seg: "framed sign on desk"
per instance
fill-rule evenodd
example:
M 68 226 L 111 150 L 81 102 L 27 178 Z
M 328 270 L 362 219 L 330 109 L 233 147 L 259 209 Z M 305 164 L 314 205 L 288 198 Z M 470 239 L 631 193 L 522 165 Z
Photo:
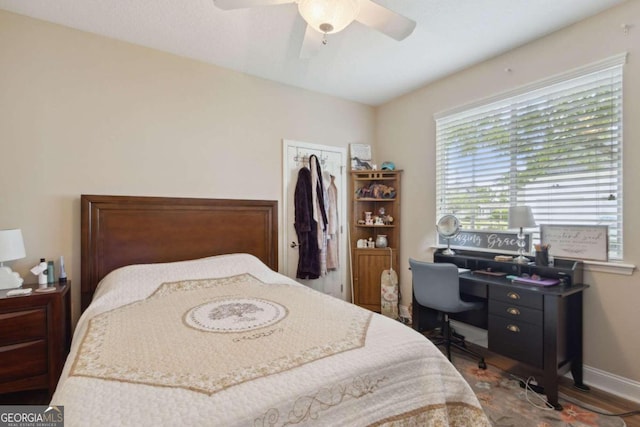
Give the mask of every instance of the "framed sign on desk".
M 587 260 L 604 261 L 608 261 L 608 226 L 604 225 L 589 226 L 587 225 L 557 225 L 545 224 L 540 226 L 540 236 L 542 245 L 549 245 L 549 253 L 557 257 L 561 257 Z

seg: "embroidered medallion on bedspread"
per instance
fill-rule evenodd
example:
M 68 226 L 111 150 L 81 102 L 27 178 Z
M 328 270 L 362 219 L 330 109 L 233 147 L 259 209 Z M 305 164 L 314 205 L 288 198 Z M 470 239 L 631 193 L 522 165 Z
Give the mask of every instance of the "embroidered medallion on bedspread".
M 363 346 L 371 314 L 332 297 L 314 292 L 306 288 L 279 284 L 264 284 L 249 273 L 220 279 L 190 280 L 163 284 L 148 298 L 98 315 L 91 320 L 78 352 L 71 375 L 168 387 L 179 387 L 210 394 L 246 381 L 294 368 L 321 358 Z

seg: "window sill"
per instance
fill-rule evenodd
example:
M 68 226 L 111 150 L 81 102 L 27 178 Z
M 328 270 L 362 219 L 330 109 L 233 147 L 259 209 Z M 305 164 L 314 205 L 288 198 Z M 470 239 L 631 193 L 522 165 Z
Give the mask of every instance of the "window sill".
M 628 264 L 619 262 L 607 262 L 591 261 L 587 260 L 583 262 L 583 267 L 584 271 L 590 272 L 607 273 L 613 274 L 626 275 L 630 276 L 636 268 L 636 266 L 632 264 Z

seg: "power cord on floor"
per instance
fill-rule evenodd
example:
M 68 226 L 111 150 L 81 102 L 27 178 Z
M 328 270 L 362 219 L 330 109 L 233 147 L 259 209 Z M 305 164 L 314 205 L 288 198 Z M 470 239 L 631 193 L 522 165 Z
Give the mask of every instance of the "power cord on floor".
M 534 390 L 533 385 L 531 381 L 535 381 L 532 376 L 526 381 L 522 378 L 510 373 L 509 376 L 513 379 L 517 380 L 525 389 L 525 396 L 528 402 L 540 409 L 544 410 L 555 409 L 545 399 L 541 397 L 539 393 Z M 604 416 L 616 416 L 621 418 L 636 415 L 640 415 L 640 409 L 637 409 L 620 413 L 615 413 L 605 412 L 570 397 L 559 391 L 559 397 L 579 407 Z M 533 391 L 538 398 L 545 402 L 545 407 L 540 407 L 529 400 L 528 395 L 528 391 Z M 493 363 L 488 362 L 488 364 L 499 370 L 504 370 L 501 367 Z
M 550 404 L 534 389 L 532 381 L 535 381 L 533 377 L 529 377 L 526 381 L 524 379 L 512 374 L 508 374 L 511 378 L 517 380 L 525 390 L 525 399 L 533 406 L 542 410 L 554 410 L 554 407 Z M 639 409 L 621 413 L 613 413 L 601 411 L 601 410 L 592 406 L 579 401 L 562 393 L 558 393 L 561 398 L 575 405 L 600 415 L 607 416 L 626 417 L 640 414 L 640 410 Z M 529 395 L 529 391 L 533 392 L 535 396 L 544 402 L 545 406 L 541 407 L 530 400 Z
M 510 373 L 511 378 L 516 380 L 522 385 L 525 390 L 525 397 L 528 402 L 533 406 L 541 410 L 555 410 L 555 408 L 544 398 L 534 390 L 531 386 L 535 380 L 532 376 L 528 377 L 526 381 L 522 378 L 516 376 Z M 532 401 L 529 396 L 531 394 L 528 392 L 532 392 L 534 396 L 544 403 L 545 406 L 541 406 Z

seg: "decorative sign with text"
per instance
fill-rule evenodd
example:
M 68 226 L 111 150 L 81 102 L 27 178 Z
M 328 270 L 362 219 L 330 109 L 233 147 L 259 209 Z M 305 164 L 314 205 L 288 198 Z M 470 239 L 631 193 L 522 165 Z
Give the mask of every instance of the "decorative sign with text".
M 541 243 L 550 245 L 549 249 L 549 253 L 555 256 L 578 259 L 604 261 L 608 261 L 608 226 L 554 225 L 540 225 L 540 231 Z
M 450 246 L 454 248 L 465 249 L 470 249 L 491 252 L 501 252 L 518 253 L 517 237 L 517 233 L 493 231 L 461 230 L 459 234 L 455 237 L 450 239 Z M 531 233 L 525 233 L 525 253 L 531 253 Z M 439 235 L 438 243 L 442 245 L 447 245 L 447 239 Z

